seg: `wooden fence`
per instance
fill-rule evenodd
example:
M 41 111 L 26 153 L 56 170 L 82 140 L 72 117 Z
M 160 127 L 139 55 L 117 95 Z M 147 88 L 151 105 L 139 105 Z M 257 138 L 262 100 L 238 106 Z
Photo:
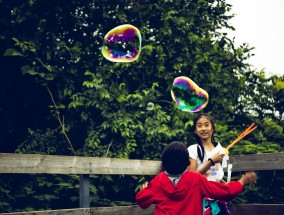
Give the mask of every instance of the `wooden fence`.
M 83 214 L 102 214 L 106 215 L 111 214 L 122 215 L 148 215 L 153 214 L 154 205 L 145 210 L 141 209 L 137 205 L 129 206 L 104 207 L 90 208 L 89 203 L 89 174 L 108 174 L 113 175 L 117 174 L 130 175 L 155 175 L 161 171 L 161 161 L 139 160 L 131 160 L 126 159 L 108 158 L 85 157 L 29 154 L 0 153 L 0 174 L 4 173 L 19 174 L 23 173 L 30 174 L 76 174 L 80 175 L 80 188 L 79 192 L 80 198 L 80 208 L 74 209 L 69 209 L 45 211 L 22 212 L 10 213 L 1 213 L 4 214 L 12 214 L 39 215 L 56 214 L 60 215 L 67 214 L 74 215 Z M 230 156 L 230 162 L 233 166 L 232 172 L 240 171 L 261 170 L 284 170 L 284 153 L 244 155 L 234 156 Z M 284 204 L 240 204 L 236 205 L 229 205 L 231 213 L 234 215 L 240 214 L 244 215 L 248 214 L 251 215 L 284 215 Z

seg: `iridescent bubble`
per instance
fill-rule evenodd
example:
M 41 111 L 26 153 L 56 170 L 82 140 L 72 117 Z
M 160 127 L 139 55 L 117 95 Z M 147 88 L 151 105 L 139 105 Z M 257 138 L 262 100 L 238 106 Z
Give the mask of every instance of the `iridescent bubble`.
M 102 53 L 105 58 L 111 61 L 116 62 L 131 62 L 137 60 L 140 54 L 141 50 L 141 35 L 139 30 L 135 27 L 129 24 L 125 24 L 117 27 L 111 30 L 105 35 L 102 49 Z
M 154 103 L 150 102 L 147 104 L 147 108 L 145 109 L 149 110 L 153 110 L 154 108 Z
M 171 95 L 173 99 L 181 110 L 183 111 L 190 112 L 197 112 L 203 109 L 208 103 L 208 101 L 209 97 L 207 92 L 201 88 L 194 82 L 189 78 L 184 76 L 180 76 L 180 77 L 175 78 L 172 87 L 171 91 Z

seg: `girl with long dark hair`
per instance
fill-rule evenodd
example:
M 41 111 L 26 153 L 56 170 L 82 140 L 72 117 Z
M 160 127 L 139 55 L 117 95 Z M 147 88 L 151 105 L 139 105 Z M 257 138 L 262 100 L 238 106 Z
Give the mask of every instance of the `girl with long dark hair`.
M 224 173 L 222 165 L 222 161 L 225 155 L 224 150 L 220 143 L 216 142 L 214 138 L 214 133 L 216 132 L 216 128 L 214 120 L 212 116 L 205 113 L 200 113 L 194 120 L 194 134 L 196 138 L 197 143 L 190 146 L 188 148 L 190 159 L 190 163 L 189 170 L 196 171 L 206 176 L 209 181 L 224 182 L 223 179 Z M 213 200 L 214 199 L 204 198 L 204 215 L 213 215 L 230 214 L 227 208 L 225 203 Z

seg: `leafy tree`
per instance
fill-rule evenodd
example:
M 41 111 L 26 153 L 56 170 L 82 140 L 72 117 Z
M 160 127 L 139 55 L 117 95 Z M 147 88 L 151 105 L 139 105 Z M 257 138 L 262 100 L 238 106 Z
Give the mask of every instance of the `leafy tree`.
M 219 130 L 217 136 L 219 141 L 226 144 L 236 137 L 245 126 L 254 120 L 259 126 L 259 130 L 249 137 L 243 145 L 239 144 L 232 153 L 276 152 L 282 150 L 278 143 L 284 139 L 281 124 L 283 124 L 282 79 L 277 77 L 267 80 L 263 74 L 250 70 L 250 66 L 245 62 L 251 55 L 252 48 L 245 44 L 235 48 L 234 41 L 227 38 L 221 30 L 225 28 L 234 28 L 227 23 L 232 16 L 227 14 L 231 7 L 223 0 L 198 1 L 192 0 L 163 1 L 137 0 L 114 1 L 102 0 L 63 1 L 22 0 L 17 2 L 9 1 L 0 1 L 1 14 L 0 22 L 4 29 L 0 33 L 1 51 L 0 66 L 4 91 L 0 92 L 4 109 L 1 114 L 7 127 L 3 134 L 9 132 L 18 138 L 4 140 L 14 141 L 13 145 L 17 153 L 33 153 L 147 159 L 158 160 L 163 147 L 173 140 L 177 139 L 189 145 L 195 142 L 191 134 L 192 121 L 196 113 L 182 112 L 172 100 L 170 93 L 173 80 L 178 76 L 187 76 L 209 93 L 209 103 L 203 111 L 211 113 L 216 119 Z M 102 56 L 101 49 L 105 33 L 121 24 L 132 24 L 140 30 L 142 37 L 142 50 L 139 59 L 131 63 L 116 63 L 109 61 Z M 34 185 L 26 184 L 33 191 L 22 190 L 20 194 L 34 195 L 37 199 L 46 200 L 45 208 L 57 208 L 53 200 L 64 197 L 61 191 L 66 188 L 74 192 L 76 177 L 42 176 L 33 176 L 36 181 Z M 120 193 L 123 188 L 112 183 L 113 177 L 102 176 L 93 178 L 92 195 L 92 204 L 103 205 L 118 203 L 112 197 L 112 193 Z M 45 196 L 35 187 L 46 188 L 45 181 L 62 181 L 49 187 L 56 194 Z M 2 195 L 1 199 L 6 199 L 0 206 L 6 210 L 18 209 L 10 206 L 14 201 L 10 195 Z M 135 188 L 137 177 L 121 177 L 126 179 L 130 187 Z M 18 111 L 9 108 L 15 104 L 19 108 L 23 121 L 13 114 Z M 4 194 L 10 190 L 10 184 L 1 181 Z M 154 110 L 146 110 L 148 102 L 154 102 Z M 38 206 L 30 202 L 26 209 L 36 208 Z M 77 195 L 71 192 L 72 199 L 77 202 Z M 13 91 L 12 98 L 6 95 Z M 19 103 L 17 97 L 24 98 Z M 275 112 L 279 112 L 279 117 L 275 117 Z M 128 198 L 119 201 L 132 201 Z M 16 85 L 20 90 L 10 87 Z M 64 184 L 63 179 L 69 181 Z

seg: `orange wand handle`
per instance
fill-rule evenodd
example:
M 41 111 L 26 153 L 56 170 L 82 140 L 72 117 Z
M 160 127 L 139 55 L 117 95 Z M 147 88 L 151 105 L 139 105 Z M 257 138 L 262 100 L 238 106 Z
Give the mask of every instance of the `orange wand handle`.
M 237 137 L 230 145 L 225 148 L 228 150 L 229 150 L 238 142 L 246 136 L 252 132 L 257 128 L 257 126 L 253 127 L 254 123 L 253 123 L 243 132 L 242 133 L 242 134 Z
M 240 136 L 239 134 L 239 137 L 237 139 L 245 135 L 246 137 L 246 133 L 249 132 L 250 134 L 249 130 L 250 131 L 254 124 L 253 122 L 249 127 L 242 132 Z

